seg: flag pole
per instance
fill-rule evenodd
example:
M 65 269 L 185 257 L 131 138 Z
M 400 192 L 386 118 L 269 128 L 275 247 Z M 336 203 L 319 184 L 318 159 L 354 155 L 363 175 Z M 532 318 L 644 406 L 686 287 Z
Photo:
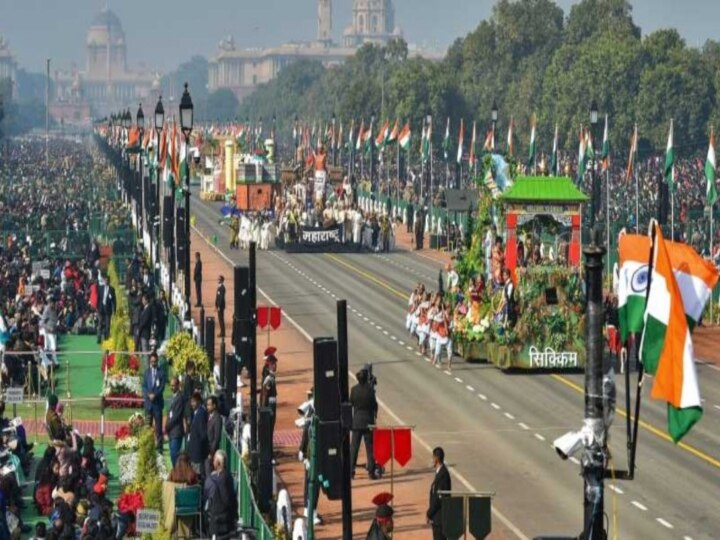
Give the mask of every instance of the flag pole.
M 606 244 L 609 252 L 611 248 L 610 243 L 610 171 L 608 166 L 606 170 Z M 606 259 L 606 271 L 607 275 L 610 275 L 610 255 Z
M 713 206 L 715 205 L 710 205 L 710 261 L 714 266 L 715 262 L 713 256 Z M 711 289 L 710 302 L 710 314 L 711 324 L 715 323 L 714 322 L 714 307 L 713 292 Z
M 639 214 L 639 184 L 638 173 L 639 163 L 636 162 L 634 172 L 635 185 L 636 205 L 635 213 L 636 221 L 636 233 L 638 234 L 640 233 Z
M 671 240 L 674 241 L 674 232 L 675 234 L 674 227 L 674 191 L 675 190 L 671 189 L 670 197 L 671 211 Z

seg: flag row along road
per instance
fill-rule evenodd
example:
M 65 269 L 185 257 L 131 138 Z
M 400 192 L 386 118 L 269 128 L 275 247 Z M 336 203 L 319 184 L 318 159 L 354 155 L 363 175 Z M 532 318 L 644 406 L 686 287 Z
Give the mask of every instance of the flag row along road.
M 347 299 L 351 374 L 369 361 L 378 379 L 378 396 L 391 416 L 399 422 L 415 426 L 417 452 L 442 445 L 458 488 L 495 492 L 493 527 L 508 538 L 532 538 L 537 535 L 572 535 L 582 531 L 582 481 L 578 459 L 560 460 L 551 445 L 555 438 L 582 425 L 583 405 L 583 374 L 506 374 L 492 366 L 455 360 L 452 372 L 434 368 L 417 351 L 416 345 L 404 329 L 407 296 L 418 280 L 434 291 L 440 264 L 406 251 L 387 254 L 288 254 L 278 251 L 257 252 L 258 304 L 276 302 L 307 337 L 335 336 L 336 332 L 335 300 Z M 645 384 L 635 481 L 606 481 L 605 509 L 611 539 L 715 539 L 720 529 L 717 501 L 720 480 L 720 372 L 707 365 L 698 365 L 702 395 L 706 400 L 704 417 L 679 446 L 674 445 L 667 434 L 665 405 L 647 399 L 650 384 Z M 228 229 L 218 225 L 219 204 L 196 199 L 193 208 L 198 232 L 206 237 L 218 236 L 218 250 L 235 264 L 247 264 L 247 252 L 228 250 Z M 618 375 L 618 408 L 610 437 L 613 467 L 619 470 L 626 469 L 624 384 Z M 280 393 L 283 368 L 279 370 Z

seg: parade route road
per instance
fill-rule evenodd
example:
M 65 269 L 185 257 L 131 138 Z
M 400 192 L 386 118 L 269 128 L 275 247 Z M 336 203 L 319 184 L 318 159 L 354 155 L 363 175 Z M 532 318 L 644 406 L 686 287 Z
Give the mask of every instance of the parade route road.
M 496 492 L 494 530 L 502 529 L 508 537 L 531 538 L 538 535 L 576 535 L 582 528 L 582 481 L 578 459 L 562 462 L 552 448 L 552 441 L 567 431 L 580 428 L 583 413 L 582 374 L 506 374 L 489 365 L 456 361 L 451 371 L 433 368 L 404 329 L 407 293 L 418 280 L 436 288 L 438 264 L 410 253 L 339 255 L 305 254 L 289 255 L 279 251 L 258 252 L 258 286 L 279 305 L 308 337 L 335 336 L 335 301 L 347 298 L 351 371 L 370 361 L 379 381 L 378 396 L 399 423 L 413 424 L 421 446 L 444 446 L 450 467 L 467 489 Z M 663 437 L 665 417 L 661 406 L 645 400 L 638 456 L 638 470 L 634 482 L 606 482 L 605 511 L 612 538 L 629 539 L 661 538 L 716 539 L 720 524 L 716 511 L 720 466 L 717 449 L 720 412 L 706 407 L 705 417 L 689 436 L 685 447 L 672 445 Z M 193 208 L 200 234 L 219 237 L 218 247 L 232 262 L 247 264 L 247 253 L 227 250 L 228 229 L 218 225 L 218 203 L 196 202 Z M 611 444 L 617 469 L 624 468 L 624 418 L 618 413 L 612 431 Z M 716 384 L 706 392 L 706 382 L 701 390 L 708 400 L 717 395 Z M 618 385 L 618 407 L 624 408 L 623 387 Z M 717 383 L 716 371 L 710 381 Z M 260 293 L 257 302 L 266 301 Z

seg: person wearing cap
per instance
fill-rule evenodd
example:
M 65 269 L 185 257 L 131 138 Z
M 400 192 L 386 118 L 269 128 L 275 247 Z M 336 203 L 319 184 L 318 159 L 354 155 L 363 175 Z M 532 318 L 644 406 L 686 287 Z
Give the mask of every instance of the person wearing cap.
M 357 373 L 357 384 L 351 389 L 350 400 L 353 409 L 352 426 L 351 470 L 354 478 L 356 468 L 361 439 L 364 439 L 367 459 L 367 469 L 370 477 L 376 480 L 372 434 L 369 426 L 374 424 L 378 407 L 374 389 L 369 382 L 369 373 L 366 368 Z
M 226 305 L 225 296 L 224 276 L 220 275 L 218 279 L 218 286 L 216 291 L 215 306 L 217 314 L 220 333 L 219 337 L 224 338 L 225 336 L 225 328 L 224 313 Z
M 388 504 L 393 500 L 393 495 L 387 492 L 383 492 L 375 496 L 372 501 L 376 507 L 375 516 L 366 537 L 366 540 L 390 540 L 394 529 L 394 523 L 393 519 L 394 509 Z
M 271 432 L 273 435 L 276 421 L 277 390 L 276 376 L 277 366 L 277 359 L 275 355 L 276 347 L 268 347 L 265 352 L 265 365 L 262 371 L 262 382 L 260 403 L 261 407 L 269 407 L 271 410 Z

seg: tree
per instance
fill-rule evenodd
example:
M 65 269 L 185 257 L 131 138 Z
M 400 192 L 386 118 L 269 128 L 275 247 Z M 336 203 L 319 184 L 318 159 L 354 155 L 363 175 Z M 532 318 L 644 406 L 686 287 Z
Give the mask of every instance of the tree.
M 222 121 L 235 118 L 237 114 L 239 105 L 238 101 L 234 93 L 228 89 L 221 88 L 211 93 L 207 98 L 207 104 L 206 108 L 208 118 L 219 119 Z
M 632 6 L 625 0 L 583 0 L 571 7 L 565 28 L 565 43 L 575 45 L 590 39 L 599 33 L 613 32 L 617 37 L 626 36 L 640 39 L 641 35 L 640 28 L 634 24 L 632 17 Z
M 194 102 L 201 103 L 208 97 L 208 63 L 207 59 L 198 55 L 194 55 L 190 60 L 180 64 L 175 71 L 165 74 L 161 80 L 161 87 L 164 95 L 170 96 L 174 96 L 178 99 L 182 95 L 184 83 L 187 83 Z

